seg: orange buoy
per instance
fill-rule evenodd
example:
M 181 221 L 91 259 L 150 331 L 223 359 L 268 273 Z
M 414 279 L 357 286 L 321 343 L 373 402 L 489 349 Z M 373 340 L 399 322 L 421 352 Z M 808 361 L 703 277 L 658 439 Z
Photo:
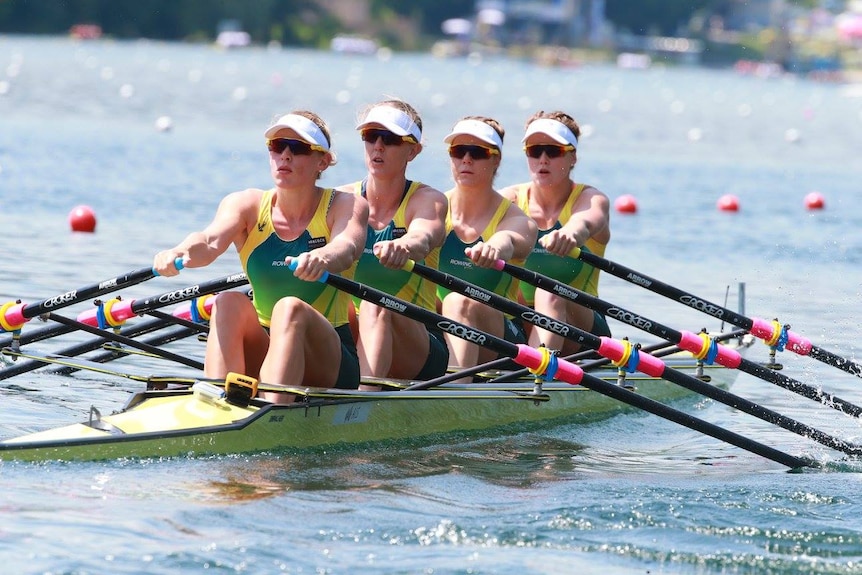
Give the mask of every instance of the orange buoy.
M 635 197 L 628 194 L 624 194 L 616 199 L 614 206 L 617 212 L 632 214 L 637 212 L 637 202 Z
M 824 197 L 820 193 L 815 191 L 807 194 L 804 199 L 804 203 L 807 209 L 812 210 L 816 210 L 823 209 L 825 205 Z
M 88 206 L 84 205 L 80 205 L 72 209 L 69 215 L 69 221 L 72 231 L 77 232 L 86 232 L 91 233 L 95 231 L 96 223 L 96 217 L 94 211 Z
M 737 212 L 739 209 L 739 200 L 735 195 L 727 194 L 720 197 L 717 203 L 717 208 L 722 211 L 726 211 Z

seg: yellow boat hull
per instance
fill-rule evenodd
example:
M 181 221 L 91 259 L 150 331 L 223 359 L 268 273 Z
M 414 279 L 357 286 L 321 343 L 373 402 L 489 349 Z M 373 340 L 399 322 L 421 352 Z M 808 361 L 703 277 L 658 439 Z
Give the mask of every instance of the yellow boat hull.
M 447 384 L 422 391 L 343 391 L 308 388 L 285 394 L 297 399 L 292 403 L 274 403 L 256 399 L 244 408 L 187 391 L 148 391 L 135 394 L 122 411 L 103 417 L 92 416 L 88 421 L 0 441 L 0 460 L 93 460 L 123 458 L 151 458 L 348 447 L 371 442 L 428 438 L 454 433 L 489 433 L 527 429 L 538 424 L 584 422 L 606 418 L 633 408 L 586 388 L 558 382 L 545 383 L 537 395 L 531 382 L 492 384 Z M 631 373 L 626 382 L 636 385 L 638 394 L 664 403 L 693 395 L 691 391 L 662 380 Z M 708 365 L 706 371 L 713 383 L 725 388 L 735 379 L 737 371 Z M 605 378 L 615 378 L 613 370 L 605 370 Z M 692 373 L 693 361 L 688 360 L 686 372 Z

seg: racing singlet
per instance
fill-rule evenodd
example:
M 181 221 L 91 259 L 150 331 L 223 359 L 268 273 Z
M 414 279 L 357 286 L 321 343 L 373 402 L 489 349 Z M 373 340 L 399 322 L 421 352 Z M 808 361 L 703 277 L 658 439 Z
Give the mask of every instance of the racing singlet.
M 277 301 L 288 296 L 294 296 L 311 305 L 336 327 L 347 323 L 350 295 L 322 282 L 309 282 L 296 278 L 285 262 L 286 256 L 297 256 L 303 253 L 326 245 L 330 239 L 330 231 L 326 218 L 334 193 L 332 189 L 324 189 L 320 202 L 306 229 L 295 240 L 285 241 L 278 236 L 272 224 L 272 207 L 275 190 L 266 191 L 261 199 L 257 222 L 239 253 L 240 260 L 253 288 L 253 301 L 260 323 L 269 328 L 273 308 Z M 355 264 L 340 274 L 352 279 L 355 268 Z
M 573 257 L 561 257 L 547 251 L 537 240 L 566 224 L 570 218 L 574 203 L 585 188 L 585 184 L 574 184 L 568 199 L 562 208 L 558 220 L 551 228 L 539 231 L 536 244 L 525 262 L 524 267 L 552 278 L 593 296 L 598 296 L 599 270 Z M 517 205 L 529 215 L 529 201 L 530 183 L 520 184 L 517 190 Z M 605 252 L 606 245 L 590 238 L 581 249 L 602 257 Z M 534 305 L 536 287 L 526 282 L 521 283 L 521 293 L 526 303 L 530 306 Z
M 498 208 L 485 228 L 481 233 L 478 239 L 468 244 L 462 241 L 454 231 L 450 212 L 447 212 L 446 225 L 446 235 L 440 254 L 439 267 L 440 271 L 447 273 L 514 301 L 517 301 L 518 289 L 518 282 L 511 275 L 494 269 L 477 266 L 465 255 L 465 249 L 490 238 L 496 231 L 497 227 L 512 203 L 504 197 Z M 438 285 L 437 290 L 437 296 L 441 301 L 452 291 Z M 513 264 L 520 265 L 524 260 L 511 260 Z M 445 195 L 450 196 L 451 190 Z
M 365 247 L 356 269 L 355 281 L 369 286 L 432 311 L 436 311 L 436 285 L 416 274 L 401 270 L 394 270 L 381 265 L 378 259 L 373 253 L 373 247 L 377 242 L 398 239 L 407 233 L 407 226 L 405 214 L 408 203 L 414 192 L 423 185 L 419 182 L 408 181 L 400 205 L 389 224 L 379 230 L 375 230 L 372 226 L 368 225 Z M 432 249 L 423 261 L 418 262 L 435 269 L 438 267 L 440 247 Z M 365 197 L 365 180 L 355 183 L 355 192 Z M 358 308 L 362 300 L 354 297 L 354 304 Z

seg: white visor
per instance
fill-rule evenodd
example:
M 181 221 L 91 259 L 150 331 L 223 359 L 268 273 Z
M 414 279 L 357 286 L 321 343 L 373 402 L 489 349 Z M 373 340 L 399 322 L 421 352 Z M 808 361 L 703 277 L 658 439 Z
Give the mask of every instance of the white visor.
M 265 132 L 265 138 L 272 139 L 280 129 L 290 129 L 296 132 L 302 140 L 320 147 L 331 154 L 332 158 L 330 165 L 334 165 L 337 161 L 336 155 L 331 149 L 323 130 L 314 122 L 304 116 L 296 114 L 287 114 L 282 116 L 271 126 Z
M 577 138 L 573 132 L 564 124 L 556 120 L 548 118 L 539 118 L 529 124 L 522 140 L 523 144 L 532 135 L 539 133 L 547 135 L 562 145 L 570 145 L 577 149 Z
M 457 122 L 450 133 L 444 138 L 444 143 L 451 143 L 457 135 L 469 135 L 478 138 L 502 151 L 503 145 L 502 139 L 497 131 L 491 126 L 483 121 L 472 119 L 468 119 Z
M 372 124 L 378 124 L 395 134 L 401 136 L 412 136 L 417 142 L 421 142 L 421 130 L 411 117 L 406 112 L 389 105 L 379 105 L 370 109 L 361 123 L 356 126 L 356 130 L 360 130 Z

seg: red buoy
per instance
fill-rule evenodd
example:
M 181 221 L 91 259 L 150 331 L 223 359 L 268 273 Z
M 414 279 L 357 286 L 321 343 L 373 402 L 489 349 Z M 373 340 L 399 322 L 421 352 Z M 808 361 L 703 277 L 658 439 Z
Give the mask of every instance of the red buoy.
M 637 202 L 635 197 L 628 194 L 624 194 L 616 199 L 614 205 L 617 212 L 632 214 L 637 212 Z
M 728 211 L 737 212 L 739 209 L 739 200 L 735 195 L 727 194 L 720 197 L 717 203 L 717 208 L 722 211 Z
M 89 206 L 81 205 L 74 208 L 69 215 L 69 221 L 72 231 L 77 232 L 86 232 L 91 233 L 95 231 L 96 223 L 96 217 L 94 212 Z
M 807 209 L 812 210 L 816 210 L 823 209 L 825 205 L 825 201 L 823 196 L 818 192 L 811 192 L 806 195 L 804 199 L 804 203 Z

